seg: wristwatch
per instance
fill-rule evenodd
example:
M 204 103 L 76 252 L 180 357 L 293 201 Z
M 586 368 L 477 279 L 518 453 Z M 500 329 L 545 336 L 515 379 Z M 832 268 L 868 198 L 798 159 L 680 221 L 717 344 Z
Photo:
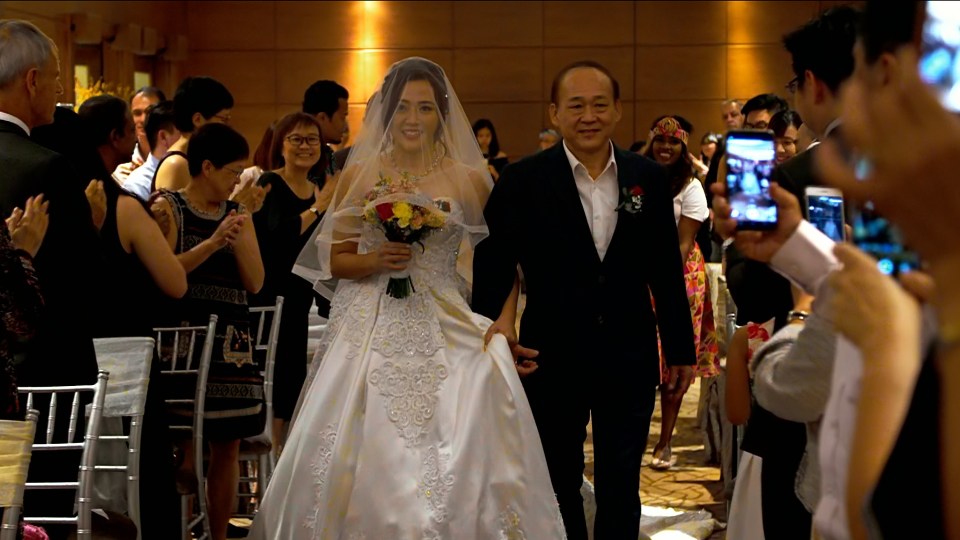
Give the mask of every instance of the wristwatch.
M 307 210 L 309 211 L 315 215 L 318 219 L 320 216 L 320 211 L 315 207 L 311 207 Z
M 810 315 L 807 311 L 794 310 L 788 311 L 787 320 L 788 323 L 795 321 L 805 321 Z

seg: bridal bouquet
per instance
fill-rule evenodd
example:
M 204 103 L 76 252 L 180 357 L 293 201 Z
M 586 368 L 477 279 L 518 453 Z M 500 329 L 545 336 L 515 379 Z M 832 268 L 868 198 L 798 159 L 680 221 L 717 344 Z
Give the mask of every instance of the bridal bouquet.
M 403 200 L 397 200 L 385 202 L 375 202 L 391 195 L 415 193 L 413 183 L 403 176 L 399 182 L 394 182 L 381 175 L 380 180 L 367 195 L 364 216 L 364 221 L 379 227 L 383 230 L 387 239 L 392 242 L 411 244 L 417 243 L 423 246 L 422 241 L 426 236 L 444 225 L 446 216 L 435 207 L 419 205 Z M 409 272 L 405 270 L 396 272 L 391 276 L 387 286 L 387 294 L 394 298 L 405 298 L 415 291 Z

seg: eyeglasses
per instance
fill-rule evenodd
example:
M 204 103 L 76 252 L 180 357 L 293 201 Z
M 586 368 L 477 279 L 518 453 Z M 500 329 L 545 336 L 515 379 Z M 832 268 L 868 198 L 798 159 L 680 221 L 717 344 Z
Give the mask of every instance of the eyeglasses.
M 215 118 L 225 124 L 229 124 L 231 120 L 231 116 L 229 115 L 216 114 L 211 118 Z
M 764 121 L 760 121 L 754 124 L 748 123 L 744 123 L 744 129 L 762 130 L 766 130 L 768 127 L 768 123 Z
M 290 135 L 285 138 L 285 140 L 294 146 L 298 147 L 305 142 L 310 146 L 319 146 L 321 143 L 321 139 L 319 136 L 313 135 L 305 137 L 297 135 Z
M 798 77 L 795 77 L 787 83 L 785 87 L 790 94 L 794 94 L 798 91 L 800 81 Z
M 242 173 L 243 173 L 243 169 L 237 170 L 235 170 L 225 166 L 223 169 L 229 172 L 237 178 L 239 179 Z

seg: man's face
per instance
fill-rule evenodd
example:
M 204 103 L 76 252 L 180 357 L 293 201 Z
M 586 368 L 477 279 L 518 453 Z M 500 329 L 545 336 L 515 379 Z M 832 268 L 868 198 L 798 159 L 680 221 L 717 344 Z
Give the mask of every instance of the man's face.
M 59 96 L 64 92 L 60 80 L 59 57 L 54 53 L 45 65 L 37 69 L 29 89 L 31 96 L 31 110 L 34 123 L 33 127 L 50 124 L 54 121 L 54 114 Z
M 142 149 L 149 150 L 149 147 L 144 129 L 147 108 L 158 103 L 159 99 L 155 96 L 148 96 L 142 93 L 135 95 L 131 101 L 131 109 L 132 117 L 136 127 L 136 136 Z
M 755 110 L 747 114 L 744 121 L 743 128 L 748 129 L 764 130 L 768 129 L 768 125 L 772 115 L 770 111 L 764 110 Z
M 322 128 L 322 136 L 326 144 L 340 144 L 347 129 L 348 104 L 347 99 L 339 98 L 339 109 L 329 118 L 325 112 L 318 113 L 316 117 Z
M 740 129 L 743 122 L 743 115 L 741 114 L 740 107 L 736 102 L 730 102 L 732 103 L 727 103 L 722 106 L 722 118 L 727 129 L 729 130 Z
M 608 145 L 617 124 L 621 118 L 622 110 L 620 101 L 614 99 L 612 81 L 600 71 L 593 68 L 586 67 L 572 69 L 563 78 L 559 86 L 556 103 L 550 105 L 550 113 L 553 124 L 559 129 L 561 136 L 573 152 L 579 151 L 590 153 L 599 151 Z

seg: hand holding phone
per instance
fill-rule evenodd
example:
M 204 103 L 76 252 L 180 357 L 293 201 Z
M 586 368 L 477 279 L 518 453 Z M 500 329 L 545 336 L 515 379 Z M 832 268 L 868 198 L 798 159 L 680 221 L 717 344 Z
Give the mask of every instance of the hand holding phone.
M 772 131 L 736 130 L 728 132 L 726 139 L 726 179 L 727 196 L 731 209 L 731 218 L 737 220 L 737 230 L 773 230 L 777 224 L 777 205 L 770 195 L 770 183 L 775 164 L 775 147 Z

